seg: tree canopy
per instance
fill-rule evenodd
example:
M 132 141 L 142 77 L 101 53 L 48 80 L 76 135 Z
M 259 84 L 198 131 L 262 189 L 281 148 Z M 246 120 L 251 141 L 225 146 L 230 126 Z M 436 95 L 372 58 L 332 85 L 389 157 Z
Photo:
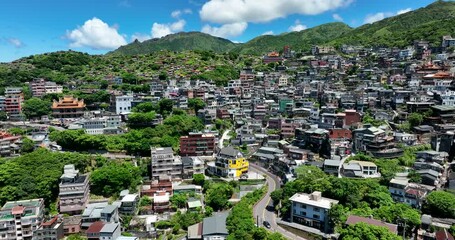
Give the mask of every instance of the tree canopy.
M 371 225 L 362 222 L 352 225 L 350 225 L 346 228 L 341 230 L 339 239 L 344 240 L 379 240 L 377 239 L 384 240 L 400 240 L 401 238 L 396 234 L 389 231 L 386 227 L 382 227 Z
M 23 106 L 23 112 L 29 120 L 30 119 L 40 118 L 41 116 L 50 114 L 51 110 L 51 102 L 47 101 L 37 98 L 31 98 L 29 99 L 24 101 Z
M 441 191 L 434 191 L 427 195 L 426 200 L 423 206 L 423 212 L 431 215 L 435 217 L 448 218 L 455 218 L 455 195 L 449 192 Z
M 58 186 L 60 177 L 63 171 L 63 166 L 67 164 L 72 164 L 83 173 L 88 171 L 92 165 L 92 160 L 94 163 L 106 161 L 104 158 L 75 153 L 67 153 L 51 152 L 44 149 L 38 149 L 31 153 L 7 160 L 2 159 L 0 166 L 0 205 L 10 200 L 14 200 L 38 198 L 45 198 L 47 206 L 56 200 L 58 195 Z
M 109 162 L 101 167 L 93 171 L 90 178 L 91 182 L 91 192 L 97 195 L 101 195 L 107 197 L 116 194 L 125 189 L 135 190 L 136 187 L 140 184 L 141 180 L 141 172 L 139 168 L 132 165 L 132 163 L 126 162 L 121 163 L 117 162 Z

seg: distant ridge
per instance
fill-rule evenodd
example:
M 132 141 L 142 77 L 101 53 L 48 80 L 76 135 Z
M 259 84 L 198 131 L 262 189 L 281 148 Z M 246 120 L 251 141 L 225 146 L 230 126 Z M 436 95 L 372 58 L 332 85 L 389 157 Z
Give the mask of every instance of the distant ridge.
M 116 50 L 107 54 L 135 55 L 140 54 L 147 54 L 163 50 L 175 51 L 194 50 L 202 50 L 218 52 L 226 52 L 232 49 L 237 45 L 229 40 L 212 36 L 211 35 L 199 32 L 180 32 L 182 33 L 171 34 L 164 37 L 147 40 L 143 42 L 135 41 L 127 45 L 121 47 Z

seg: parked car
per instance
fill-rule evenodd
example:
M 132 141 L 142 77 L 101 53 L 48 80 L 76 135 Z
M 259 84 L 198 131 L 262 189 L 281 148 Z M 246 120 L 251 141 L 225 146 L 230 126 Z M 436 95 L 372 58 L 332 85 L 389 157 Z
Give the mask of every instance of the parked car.
M 271 228 L 271 224 L 267 221 L 263 221 L 264 228 L 265 227 L 269 229 Z

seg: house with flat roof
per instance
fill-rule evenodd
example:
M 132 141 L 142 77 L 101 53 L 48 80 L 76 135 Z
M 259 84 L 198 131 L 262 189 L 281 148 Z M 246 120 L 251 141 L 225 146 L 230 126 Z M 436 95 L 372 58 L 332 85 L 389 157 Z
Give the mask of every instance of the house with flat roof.
M 345 163 L 342 167 L 341 172 L 344 177 L 363 178 L 378 178 L 381 176 L 378 170 L 378 167 L 373 162 L 363 161 L 350 161 L 349 163 Z
M 137 208 L 137 204 L 139 200 L 139 195 L 137 194 L 126 194 L 121 200 L 121 204 L 119 210 L 120 213 L 130 215 L 134 215 L 136 212 Z
M 4 240 L 5 239 L 32 239 L 34 230 L 38 229 L 40 227 L 42 220 L 44 216 L 44 199 L 29 199 L 31 200 L 12 201 L 6 202 L 0 211 L 0 226 L 3 226 L 0 229 L 0 236 L 5 236 Z
M 325 233 L 329 233 L 331 230 L 329 225 L 329 221 L 328 212 L 334 204 L 338 204 L 337 200 L 326 198 L 322 196 L 321 192 L 316 191 L 310 194 L 302 193 L 297 193 L 292 196 L 289 200 L 291 201 L 291 214 L 290 221 L 296 223 L 304 225 L 310 227 L 315 228 Z

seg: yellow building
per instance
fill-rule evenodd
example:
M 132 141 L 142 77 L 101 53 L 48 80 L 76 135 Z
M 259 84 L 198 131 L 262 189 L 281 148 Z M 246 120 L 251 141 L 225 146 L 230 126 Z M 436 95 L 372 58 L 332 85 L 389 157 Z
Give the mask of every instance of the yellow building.
M 240 177 L 243 173 L 247 173 L 248 172 L 249 164 L 248 160 L 247 160 L 244 158 L 238 158 L 235 160 L 229 160 L 229 175 L 236 177 Z
M 219 176 L 232 178 L 239 177 L 244 173 L 248 172 L 249 164 L 248 160 L 246 160 L 241 152 L 231 146 L 229 146 L 220 150 L 217 155 L 214 166 L 217 170 L 214 170 L 215 174 L 220 175 Z

